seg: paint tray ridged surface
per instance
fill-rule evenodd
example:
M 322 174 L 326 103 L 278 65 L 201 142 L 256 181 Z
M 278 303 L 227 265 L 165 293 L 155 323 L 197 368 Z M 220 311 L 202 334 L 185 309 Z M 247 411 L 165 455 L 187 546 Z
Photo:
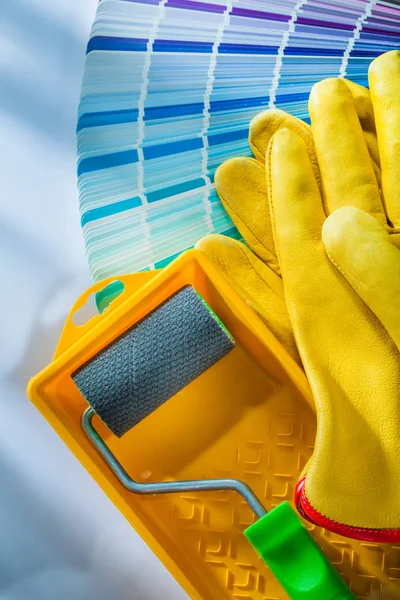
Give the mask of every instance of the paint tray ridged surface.
M 124 277 L 125 290 L 104 313 L 82 327 L 76 327 L 70 318 L 85 302 L 92 289 L 75 305 L 68 320 L 53 363 L 30 383 L 29 394 L 32 400 L 103 489 L 183 587 L 192 600 L 287 600 L 286 595 L 242 534 L 255 518 L 246 503 L 234 492 L 201 492 L 140 497 L 126 490 L 112 473 L 83 432 L 81 418 L 88 405 L 71 378 L 74 372 L 115 339 L 185 285 L 191 285 L 196 289 L 232 334 L 236 348 L 118 440 L 96 416 L 95 428 L 132 478 L 142 483 L 232 477 L 244 481 L 256 494 L 268 511 L 285 500 L 292 502 L 295 485 L 313 450 L 316 422 L 309 388 L 304 374 L 259 319 L 201 253 L 193 251 L 180 257 L 159 274 L 141 273 Z M 359 598 L 373 600 L 397 600 L 400 596 L 400 547 L 349 540 L 314 526 L 311 533 Z M 93 288 L 98 292 L 108 281 Z
M 343 75 L 366 86 L 369 61 L 383 52 L 400 46 L 400 8 L 397 1 L 350 0 L 130 0 L 100 0 L 88 45 L 78 123 L 78 169 L 81 217 L 90 269 L 94 282 L 109 276 L 163 266 L 183 250 L 194 245 L 201 236 L 214 231 L 234 236 L 238 234 L 219 201 L 213 184 L 215 169 L 227 157 L 250 154 L 247 138 L 249 122 L 259 111 L 274 105 L 307 120 L 307 100 L 311 85 L 323 77 Z

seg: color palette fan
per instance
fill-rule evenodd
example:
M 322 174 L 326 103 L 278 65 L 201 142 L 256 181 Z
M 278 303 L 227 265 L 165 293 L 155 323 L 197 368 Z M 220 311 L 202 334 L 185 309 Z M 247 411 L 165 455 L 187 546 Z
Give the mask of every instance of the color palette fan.
M 367 69 L 371 60 L 382 53 L 400 46 L 400 7 L 397 2 L 379 2 L 371 0 L 226 0 L 100 0 L 88 47 L 77 130 L 78 140 L 78 170 L 81 218 L 91 275 L 95 282 L 110 276 L 164 266 L 182 251 L 194 245 L 201 236 L 213 232 L 240 237 L 220 203 L 213 184 L 215 170 L 227 157 L 250 154 L 247 138 L 249 121 L 262 109 L 277 106 L 307 121 L 307 99 L 312 85 L 323 77 L 344 76 L 367 86 Z

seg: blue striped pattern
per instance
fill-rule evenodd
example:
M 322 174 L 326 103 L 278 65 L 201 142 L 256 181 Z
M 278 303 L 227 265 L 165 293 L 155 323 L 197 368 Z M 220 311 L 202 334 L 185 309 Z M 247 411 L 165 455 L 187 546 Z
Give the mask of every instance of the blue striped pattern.
M 368 64 L 376 56 L 400 45 L 400 8 L 396 3 L 370 0 L 238 0 L 100 0 L 88 45 L 77 128 L 78 146 L 78 176 L 82 224 L 91 274 L 95 281 L 117 274 L 163 266 L 207 233 L 216 232 L 238 237 L 238 233 L 220 203 L 213 184 L 216 167 L 228 157 L 250 153 L 247 140 L 248 125 L 252 117 L 269 106 L 276 106 L 308 121 L 307 100 L 311 86 L 322 77 L 344 75 L 366 86 Z

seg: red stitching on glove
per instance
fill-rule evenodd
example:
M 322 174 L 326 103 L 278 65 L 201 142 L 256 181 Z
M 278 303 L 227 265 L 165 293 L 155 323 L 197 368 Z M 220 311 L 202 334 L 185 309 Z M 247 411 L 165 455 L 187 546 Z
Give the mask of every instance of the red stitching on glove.
M 306 475 L 297 484 L 295 492 L 295 501 L 298 512 L 307 520 L 314 524 L 345 537 L 366 541 L 375 542 L 391 543 L 400 541 L 400 529 L 375 529 L 356 527 L 341 524 L 326 517 L 319 513 L 310 503 L 306 496 L 305 489 L 305 485 Z

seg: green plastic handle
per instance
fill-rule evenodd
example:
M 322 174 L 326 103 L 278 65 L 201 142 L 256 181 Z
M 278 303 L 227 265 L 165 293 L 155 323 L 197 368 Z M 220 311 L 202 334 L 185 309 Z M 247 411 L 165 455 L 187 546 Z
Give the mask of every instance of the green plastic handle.
M 289 596 L 293 600 L 355 600 L 356 596 L 352 593 L 320 549 L 288 502 L 284 502 L 246 529 L 244 533 L 251 544 L 268 566 Z

